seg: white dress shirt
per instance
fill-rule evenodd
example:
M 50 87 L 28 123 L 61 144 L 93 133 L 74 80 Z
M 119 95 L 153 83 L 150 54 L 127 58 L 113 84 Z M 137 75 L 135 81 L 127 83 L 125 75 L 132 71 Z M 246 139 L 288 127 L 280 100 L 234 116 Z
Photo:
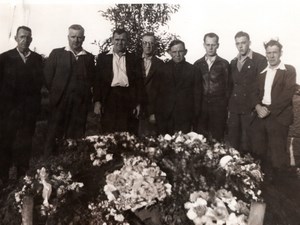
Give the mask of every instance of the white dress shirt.
M 112 54 L 113 56 L 113 79 L 111 85 L 111 87 L 118 87 L 116 86 L 124 87 L 128 87 L 129 85 L 129 83 L 126 68 L 126 57 L 124 52 L 121 56 L 113 52 L 113 48 L 106 54 Z
M 285 65 L 281 62 L 279 62 L 281 63 L 274 68 L 271 68 L 269 64 L 262 72 L 261 73 L 261 74 L 266 72 L 266 75 L 264 87 L 264 94 L 263 98 L 262 103 L 266 105 L 271 105 L 272 101 L 271 96 L 271 92 L 273 83 L 277 70 L 277 69 L 286 70 L 286 69 Z

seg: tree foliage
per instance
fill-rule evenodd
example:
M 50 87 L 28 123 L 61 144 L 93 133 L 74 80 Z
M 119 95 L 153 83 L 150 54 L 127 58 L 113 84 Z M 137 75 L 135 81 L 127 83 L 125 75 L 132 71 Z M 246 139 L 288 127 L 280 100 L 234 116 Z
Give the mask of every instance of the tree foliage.
M 109 7 L 106 11 L 100 11 L 105 19 L 109 20 L 113 25 L 113 30 L 117 28 L 123 28 L 127 31 L 130 36 L 128 46 L 128 50 L 136 53 L 140 55 L 142 51 L 141 40 L 142 35 L 147 32 L 152 32 L 156 34 L 158 44 L 157 49 L 157 55 L 159 56 L 163 55 L 165 51 L 167 46 L 171 39 L 177 38 L 177 35 L 170 33 L 163 29 L 167 26 L 167 24 L 170 19 L 171 14 L 175 13 L 179 10 L 180 6 L 179 5 L 165 4 L 117 4 L 113 7 Z M 107 50 L 111 44 L 111 38 L 106 40 L 103 44 L 99 44 L 100 50 L 101 52 Z

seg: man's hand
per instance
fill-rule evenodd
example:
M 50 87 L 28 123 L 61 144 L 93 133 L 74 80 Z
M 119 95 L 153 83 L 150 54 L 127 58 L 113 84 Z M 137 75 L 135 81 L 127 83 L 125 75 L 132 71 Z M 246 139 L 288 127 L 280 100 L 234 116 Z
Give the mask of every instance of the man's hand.
M 156 119 L 154 114 L 151 114 L 149 117 L 149 121 L 151 124 L 155 124 L 156 123 Z
M 255 108 L 259 118 L 263 118 L 267 117 L 270 113 L 270 112 L 267 107 L 263 106 L 262 106 L 259 104 L 257 104 Z
M 94 108 L 94 113 L 97 115 L 101 115 L 101 104 L 98 100 L 96 103 L 95 101 Z
M 134 108 L 133 113 L 137 119 L 138 117 L 139 119 L 140 111 L 140 105 L 137 105 L 135 109 Z

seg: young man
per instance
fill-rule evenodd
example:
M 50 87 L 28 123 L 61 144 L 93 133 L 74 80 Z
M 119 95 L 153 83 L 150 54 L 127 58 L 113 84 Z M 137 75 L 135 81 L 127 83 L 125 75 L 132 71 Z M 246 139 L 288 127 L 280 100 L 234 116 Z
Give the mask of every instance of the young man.
M 91 104 L 91 86 L 94 79 L 95 68 L 94 61 L 94 56 L 90 53 L 83 49 L 82 45 L 85 39 L 84 32 L 84 28 L 80 25 L 74 24 L 69 27 L 68 32 L 68 39 L 69 45 L 62 48 L 55 49 L 51 52 L 49 57 L 45 64 L 44 73 L 47 87 L 49 91 L 50 109 L 50 116 L 48 122 L 48 131 L 45 146 L 45 157 L 54 151 L 55 143 L 55 139 L 60 139 L 64 138 L 73 140 L 74 139 L 80 138 L 85 135 L 86 122 L 89 105 Z
M 247 131 L 254 115 L 253 113 L 256 103 L 257 78 L 261 71 L 266 67 L 267 63 L 266 58 L 250 49 L 250 38 L 247 33 L 240 31 L 235 36 L 235 40 L 236 46 L 239 52 L 238 56 L 232 60 L 230 66 L 232 82 L 231 94 L 230 96 L 228 108 L 229 113 L 228 117 L 228 140 L 231 146 L 243 153 L 250 152 L 249 138 Z
M 197 123 L 198 125 L 195 131 L 202 134 L 210 139 L 212 138 L 218 141 L 223 141 L 226 124 L 227 116 L 227 107 L 229 95 L 229 64 L 226 60 L 222 58 L 217 55 L 217 50 L 219 46 L 219 37 L 214 33 L 207 33 L 204 37 L 204 47 L 206 52 L 205 56 L 195 62 L 194 65 L 199 68 L 201 72 L 202 82 L 202 89 L 203 95 L 201 113 L 198 119 Z
M 250 128 L 251 134 L 251 143 L 253 151 L 262 159 L 263 165 L 267 173 L 271 171 L 267 169 L 272 168 L 276 170 L 284 168 L 288 165 L 288 155 L 286 151 L 288 133 L 289 125 L 291 125 L 293 121 L 292 99 L 295 92 L 296 84 L 296 72 L 294 67 L 284 64 L 281 60 L 282 50 L 282 46 L 277 40 L 271 40 L 265 44 L 266 54 L 268 65 L 260 74 L 258 78 L 258 94 L 255 103 L 256 116 Z
M 31 153 L 32 142 L 32 138 L 34 134 L 37 116 L 40 110 L 41 98 L 41 90 L 43 78 L 42 63 L 42 57 L 38 54 L 30 50 L 29 47 L 32 41 L 32 33 L 29 27 L 22 26 L 17 29 L 15 39 L 17 43 L 17 47 L 0 55 L 0 156 L 0 178 L 5 182 L 8 178 L 8 172 L 13 163 L 17 168 L 17 177 L 24 175 L 29 166 L 29 162 Z
M 126 46 L 129 38 L 127 32 L 123 29 L 116 29 L 113 33 L 112 41 L 113 47 L 110 51 L 99 54 L 97 61 L 96 72 L 96 78 L 94 86 L 94 113 L 101 116 L 101 125 L 104 133 L 119 132 L 124 131 L 137 132 L 137 127 L 135 127 L 135 123 L 132 123 L 134 116 L 138 117 L 140 109 L 140 105 L 142 100 L 142 70 L 139 58 L 133 54 L 126 51 Z

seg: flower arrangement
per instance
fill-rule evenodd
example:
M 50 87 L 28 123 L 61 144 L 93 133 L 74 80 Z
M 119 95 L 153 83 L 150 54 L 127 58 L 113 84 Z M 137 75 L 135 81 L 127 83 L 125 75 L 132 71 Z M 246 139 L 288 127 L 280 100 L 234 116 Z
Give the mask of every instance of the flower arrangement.
M 104 190 L 106 194 L 109 201 L 113 201 L 115 204 L 117 209 L 128 210 L 134 211 L 140 208 L 152 205 L 158 201 L 162 201 L 165 197 L 171 194 L 171 185 L 166 182 L 166 174 L 160 170 L 156 163 L 152 162 L 149 159 L 138 156 L 136 157 L 124 158 L 124 166 L 119 170 L 117 170 L 110 174 L 106 175 L 106 185 L 104 186 Z
M 225 189 L 221 189 L 217 191 L 212 190 L 209 192 L 198 191 L 190 194 L 190 201 L 185 203 L 185 207 L 188 211 L 187 212 L 187 217 L 194 222 L 195 225 L 223 224 L 230 225 L 247 225 L 247 218 L 249 214 L 249 205 L 241 200 L 237 200 L 237 198 L 233 196 L 232 192 L 228 191 Z
M 177 133 L 172 136 L 144 137 L 140 139 L 126 132 L 95 136 L 91 136 L 76 141 L 76 145 L 65 144 L 61 147 L 63 151 L 58 157 L 53 159 L 45 170 L 41 167 L 31 176 L 26 176 L 22 182 L 22 186 L 17 189 L 15 196 L 19 210 L 21 210 L 24 196 L 31 195 L 39 198 L 40 212 L 46 215 L 56 215 L 68 222 L 74 221 L 72 218 L 75 214 L 80 217 L 76 221 L 82 224 L 101 225 L 109 224 L 124 225 L 146 223 L 142 217 L 142 223 L 134 223 L 130 220 L 135 216 L 139 217 L 143 211 L 155 214 L 159 214 L 160 223 L 156 221 L 154 225 L 166 224 L 179 225 L 200 224 L 204 221 L 209 224 L 210 219 L 231 224 L 240 224 L 233 221 L 246 221 L 249 209 L 249 204 L 253 201 L 261 201 L 260 186 L 263 179 L 259 164 L 250 155 L 242 156 L 234 149 L 222 143 L 208 142 L 202 135 L 194 133 L 185 134 Z M 69 194 L 74 195 L 83 185 L 72 181 L 72 175 L 57 165 L 62 165 L 72 171 L 76 178 L 85 184 L 81 198 L 69 198 Z M 66 204 L 71 207 L 60 207 Z M 219 214 L 224 216 L 219 218 Z
M 57 167 L 55 171 L 49 171 L 44 167 L 40 168 L 42 169 L 37 169 L 35 176 L 30 176 L 26 175 L 23 180 L 23 185 L 21 189 L 15 192 L 15 196 L 16 206 L 21 214 L 23 207 L 23 200 L 25 196 L 31 196 L 34 198 L 39 197 L 37 196 L 44 198 L 40 206 L 40 214 L 43 216 L 48 216 L 54 214 L 61 207 L 66 203 L 67 199 L 67 194 L 70 192 L 77 192 L 83 187 L 83 183 L 73 181 L 72 176 L 70 172 L 65 172 L 62 167 Z

